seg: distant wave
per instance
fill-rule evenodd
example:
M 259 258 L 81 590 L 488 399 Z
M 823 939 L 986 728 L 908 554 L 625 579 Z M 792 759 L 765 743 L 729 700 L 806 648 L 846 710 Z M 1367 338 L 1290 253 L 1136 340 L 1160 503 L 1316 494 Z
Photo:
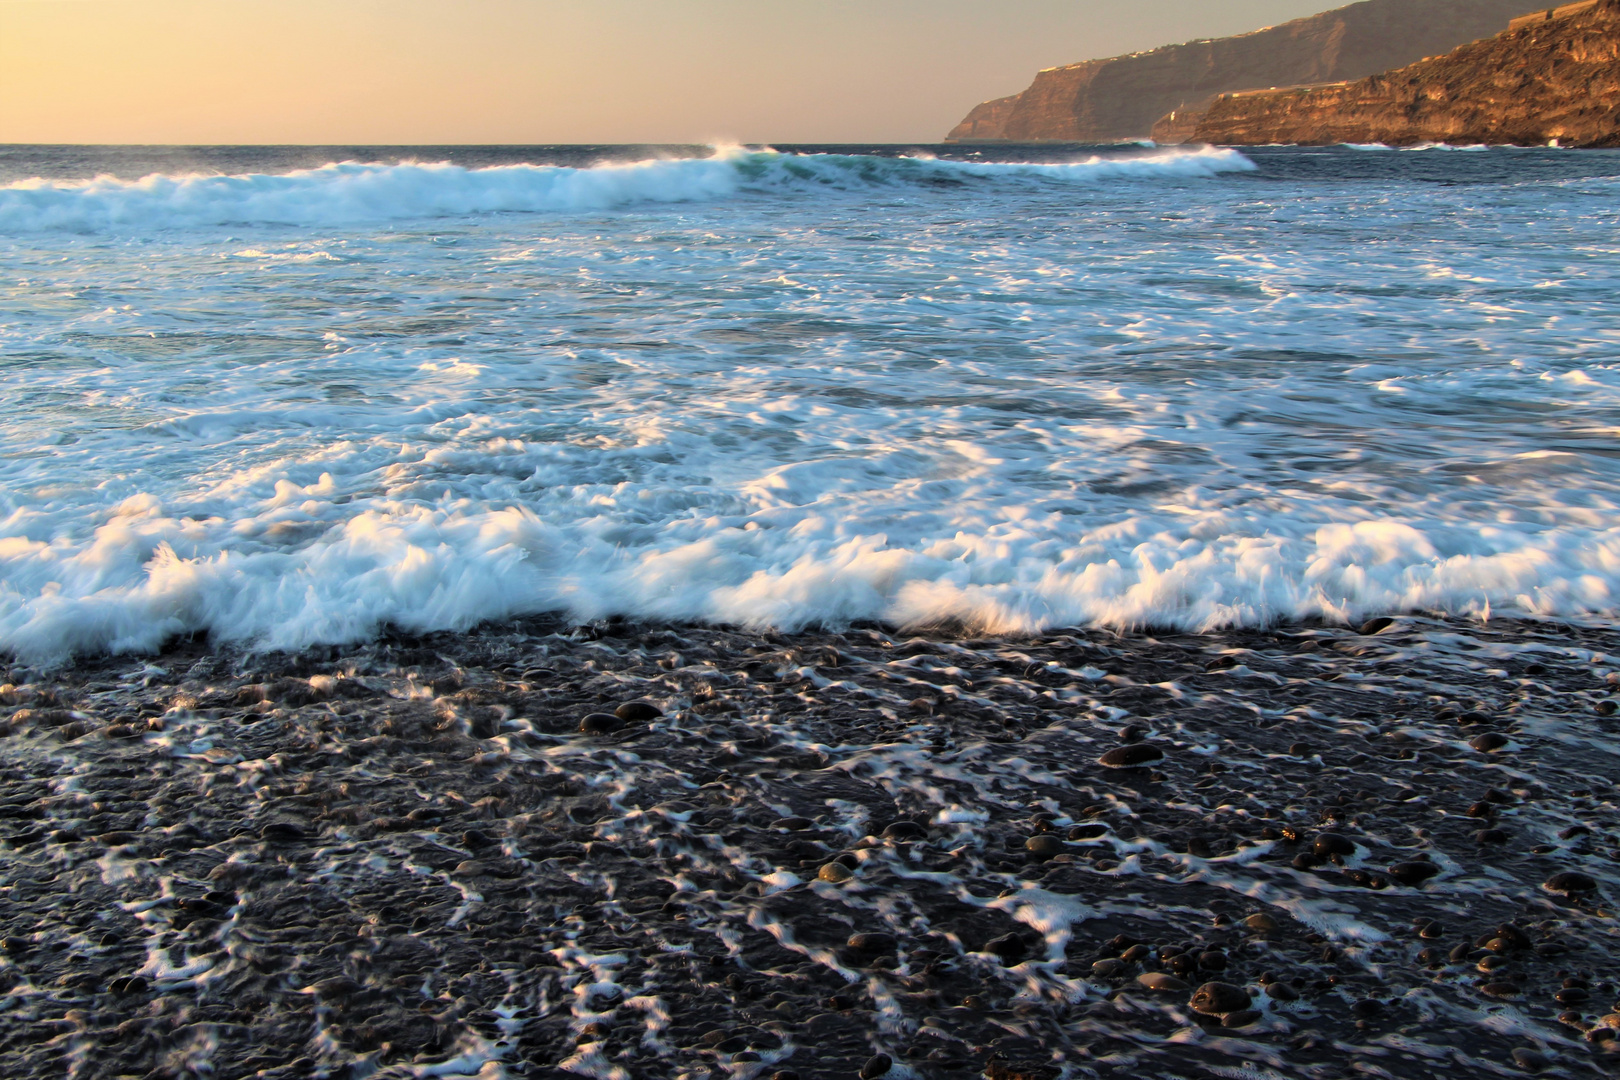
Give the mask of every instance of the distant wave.
M 134 182 L 105 177 L 81 181 L 30 180 L 0 187 L 0 234 L 55 230 L 97 231 L 253 224 L 332 226 L 504 212 L 599 211 L 641 205 L 711 201 L 751 191 L 1015 181 L 1065 183 L 1207 177 L 1256 168 L 1236 150 L 1205 148 L 1100 155 L 1058 164 L 973 163 L 916 157 L 886 158 L 863 155 L 797 155 L 769 151 L 723 150 L 708 158 L 659 160 L 581 168 L 522 164 L 473 170 L 448 164 L 367 164 L 348 162 L 284 174 L 151 176 Z

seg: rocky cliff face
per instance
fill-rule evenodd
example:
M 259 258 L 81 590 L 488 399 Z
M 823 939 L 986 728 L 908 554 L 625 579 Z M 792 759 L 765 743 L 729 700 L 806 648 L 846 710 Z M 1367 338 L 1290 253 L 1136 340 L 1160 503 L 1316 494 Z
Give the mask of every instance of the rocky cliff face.
M 947 136 L 947 140 L 1062 141 L 1101 142 L 1148 137 L 1157 121 L 1169 113 L 1201 113 L 1217 95 L 1232 90 L 1356 79 L 1416 61 L 1504 29 L 1512 17 L 1534 10 L 1534 0 L 1369 0 L 1348 7 L 1241 36 L 1170 46 L 1130 56 L 1091 61 L 1042 71 L 1023 93 L 981 104 Z
M 1620 147 L 1620 0 L 1576 4 L 1541 18 L 1519 21 L 1509 32 L 1459 48 L 1452 53 L 1358 81 L 1329 86 L 1226 95 L 1216 100 L 1195 127 L 1195 139 L 1226 144 L 1309 143 L 1382 143 L 1397 145 L 1432 142 L 1540 145 L 1555 139 L 1566 145 Z

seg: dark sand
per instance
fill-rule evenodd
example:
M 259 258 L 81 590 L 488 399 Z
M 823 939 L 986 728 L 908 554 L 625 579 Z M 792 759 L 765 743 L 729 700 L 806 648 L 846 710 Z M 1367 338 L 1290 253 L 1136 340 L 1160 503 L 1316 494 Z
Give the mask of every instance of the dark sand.
M 1620 888 L 1620 726 L 1607 679 L 1620 665 L 1620 631 L 1526 622 L 1471 623 L 1404 618 L 1373 636 L 1335 628 L 1159 636 L 1076 633 L 1021 641 L 891 637 L 878 630 L 784 636 L 688 627 L 532 623 L 295 656 L 245 656 L 183 645 L 158 658 L 101 658 L 48 674 L 12 667 L 0 698 L 0 1069 L 5 1077 L 726 1077 L 820 1077 L 889 1076 L 1248 1078 L 1595 1076 L 1615 1073 L 1616 919 Z M 667 714 L 608 733 L 580 734 L 582 717 L 640 699 Z M 1152 747 L 1146 768 L 1106 769 L 1097 759 L 1120 746 Z

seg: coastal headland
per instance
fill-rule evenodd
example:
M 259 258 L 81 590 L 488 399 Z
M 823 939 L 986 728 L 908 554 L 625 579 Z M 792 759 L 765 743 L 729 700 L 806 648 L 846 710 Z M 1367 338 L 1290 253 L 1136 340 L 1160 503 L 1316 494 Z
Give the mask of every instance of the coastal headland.
M 1227 94 L 1216 99 L 1193 126 L 1192 140 L 1230 144 L 1443 143 L 1589 146 L 1620 147 L 1620 1 L 1589 0 L 1517 21 L 1503 33 L 1387 73 L 1333 85 Z
M 946 136 L 947 141 L 1104 142 L 1147 138 L 1162 121 L 1170 135 L 1203 112 L 1218 95 L 1239 90 L 1354 80 L 1407 65 L 1501 31 L 1513 18 L 1534 10 L 1528 0 L 1368 0 L 1359 3 L 1239 36 L 1177 44 L 1125 56 L 1087 61 L 1041 71 L 1024 92 L 980 104 Z

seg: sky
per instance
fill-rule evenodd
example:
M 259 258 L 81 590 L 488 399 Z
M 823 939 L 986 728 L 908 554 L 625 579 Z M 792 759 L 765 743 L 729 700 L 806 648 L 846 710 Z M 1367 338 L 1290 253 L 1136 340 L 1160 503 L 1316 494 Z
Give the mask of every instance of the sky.
M 1332 0 L 475 0 L 0 0 L 0 143 L 285 144 L 478 144 L 936 141 L 979 101 L 1021 90 L 1040 68 L 1198 38 L 1244 32 L 1339 5 Z

